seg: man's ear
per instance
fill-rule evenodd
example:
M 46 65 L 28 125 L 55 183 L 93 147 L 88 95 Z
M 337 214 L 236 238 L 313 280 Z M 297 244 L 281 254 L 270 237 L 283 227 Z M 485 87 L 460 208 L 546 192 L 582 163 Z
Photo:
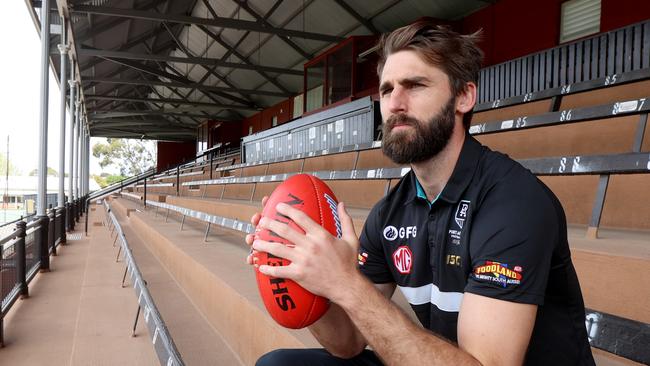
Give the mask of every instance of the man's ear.
M 464 114 L 472 110 L 476 102 L 477 88 L 476 84 L 472 82 L 467 82 L 465 88 L 456 98 L 456 108 L 458 112 Z

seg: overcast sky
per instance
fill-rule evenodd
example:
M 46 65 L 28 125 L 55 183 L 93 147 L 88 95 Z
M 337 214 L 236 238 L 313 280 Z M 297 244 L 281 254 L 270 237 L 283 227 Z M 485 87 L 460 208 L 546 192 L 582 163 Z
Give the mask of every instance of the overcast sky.
M 0 56 L 0 72 L 2 72 L 0 91 L 0 150 L 4 155 L 7 151 L 7 135 L 10 136 L 9 148 L 10 160 L 23 174 L 27 174 L 38 166 L 39 139 L 40 83 L 40 39 L 24 0 L 3 1 L 3 10 L 0 14 L 0 37 L 2 48 Z M 50 72 L 48 140 L 47 166 L 59 170 L 60 91 L 49 67 Z M 101 174 L 101 169 L 91 154 L 90 169 L 91 174 Z M 66 165 L 65 170 L 69 173 L 68 156 L 65 160 Z M 66 114 L 66 130 L 70 125 Z M 91 138 L 91 147 L 98 139 Z M 70 132 L 65 132 L 66 141 Z M 68 151 L 66 145 L 66 157 Z

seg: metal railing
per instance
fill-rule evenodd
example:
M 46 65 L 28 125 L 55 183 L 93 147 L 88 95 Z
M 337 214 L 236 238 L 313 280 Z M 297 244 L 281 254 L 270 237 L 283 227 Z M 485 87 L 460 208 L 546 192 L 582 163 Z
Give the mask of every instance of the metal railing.
M 145 180 L 155 175 L 157 171 L 153 168 L 138 175 L 126 178 L 122 180 L 112 184 L 98 191 L 92 193 L 86 198 L 91 200 L 94 199 L 99 198 L 115 191 L 120 190 L 124 188 L 140 181 L 141 180 Z
M 66 208 L 61 208 L 53 208 L 48 211 L 46 216 L 34 216 L 34 215 L 8 223 L 15 225 L 14 231 L 0 238 L 0 347 L 4 346 L 3 333 L 3 320 L 15 302 L 20 298 L 25 298 L 29 296 L 28 285 L 40 270 L 49 271 L 49 255 L 55 255 L 58 245 L 65 243 L 66 238 L 65 234 Z M 79 198 L 74 205 L 78 205 L 81 200 Z
M 157 356 L 161 364 L 167 366 L 176 366 L 185 365 L 159 312 L 147 287 L 147 284 L 142 275 L 137 265 L 122 229 L 117 219 L 111 210 L 108 202 L 104 200 L 104 207 L 106 216 L 107 226 L 120 242 L 120 250 L 118 253 L 118 259 L 122 251 L 124 256 L 127 265 L 125 271 L 122 285 L 124 285 L 124 280 L 129 273 L 135 291 L 138 298 L 138 309 L 133 330 L 135 332 L 141 309 L 143 316 Z

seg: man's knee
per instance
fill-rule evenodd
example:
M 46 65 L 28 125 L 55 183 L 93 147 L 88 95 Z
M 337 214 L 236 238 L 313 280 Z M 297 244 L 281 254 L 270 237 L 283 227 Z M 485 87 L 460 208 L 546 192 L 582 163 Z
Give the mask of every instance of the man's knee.
M 314 349 L 281 349 L 272 351 L 264 355 L 258 359 L 256 366 L 285 366 L 289 365 L 294 366 L 322 366 L 341 365 L 343 360 L 336 358 L 323 349 L 312 348 Z
M 280 349 L 269 352 L 260 357 L 256 363 L 256 366 L 282 366 L 295 364 L 298 360 L 296 356 L 296 350 L 286 349 Z

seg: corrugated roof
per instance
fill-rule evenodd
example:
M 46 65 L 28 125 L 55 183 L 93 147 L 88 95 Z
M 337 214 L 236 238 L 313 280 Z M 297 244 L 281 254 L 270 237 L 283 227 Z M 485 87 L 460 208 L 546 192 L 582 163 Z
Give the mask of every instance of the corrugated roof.
M 72 38 L 83 90 L 82 94 L 92 136 L 149 138 L 168 140 L 186 140 L 194 138 L 196 125 L 208 119 L 213 118 L 238 120 L 302 92 L 303 82 L 302 72 L 304 63 L 346 37 L 386 32 L 425 16 L 449 20 L 459 18 L 490 4 L 492 0 L 274 0 L 67 0 L 59 8 L 72 22 Z M 59 36 L 52 36 L 52 49 L 60 42 Z M 59 68 L 59 57 L 52 57 L 55 68 Z

